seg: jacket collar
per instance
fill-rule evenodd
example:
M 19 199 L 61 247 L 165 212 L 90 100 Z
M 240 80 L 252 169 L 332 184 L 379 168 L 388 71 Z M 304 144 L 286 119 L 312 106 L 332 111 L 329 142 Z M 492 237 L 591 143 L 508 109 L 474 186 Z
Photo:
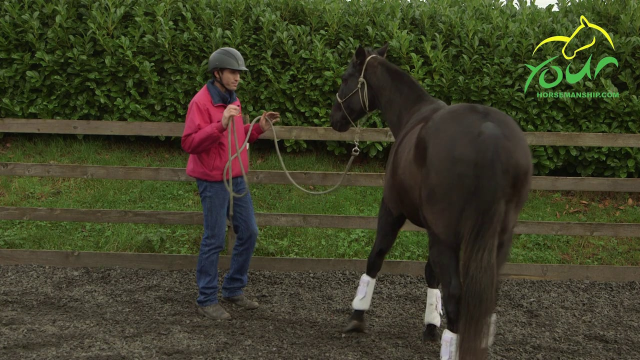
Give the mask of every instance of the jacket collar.
M 214 105 L 228 105 L 234 103 L 237 99 L 236 93 L 234 91 L 226 92 L 221 91 L 214 83 L 212 79 L 207 82 L 207 88 L 212 100 Z

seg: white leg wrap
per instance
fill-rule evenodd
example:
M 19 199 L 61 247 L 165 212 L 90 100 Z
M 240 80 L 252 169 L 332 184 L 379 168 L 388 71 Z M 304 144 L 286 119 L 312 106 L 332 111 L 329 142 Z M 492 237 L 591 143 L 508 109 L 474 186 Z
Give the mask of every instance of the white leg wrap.
M 451 332 L 450 330 L 446 329 L 443 333 L 441 339 L 441 343 L 440 360 L 458 360 L 457 338 L 457 334 Z
M 495 313 L 494 312 L 488 320 L 489 324 L 489 330 L 488 339 L 485 339 L 482 346 L 486 348 L 489 347 L 493 344 L 494 338 L 496 331 L 496 325 L 497 317 Z
M 427 293 L 427 299 L 425 312 L 424 317 L 424 325 L 433 324 L 440 328 L 441 322 L 441 316 L 443 313 L 442 309 L 441 294 L 440 290 L 436 289 L 428 288 Z
M 376 279 L 372 278 L 365 274 L 363 274 L 360 279 L 359 285 L 357 289 L 356 295 L 352 303 L 353 309 L 358 310 L 369 310 L 376 281 Z

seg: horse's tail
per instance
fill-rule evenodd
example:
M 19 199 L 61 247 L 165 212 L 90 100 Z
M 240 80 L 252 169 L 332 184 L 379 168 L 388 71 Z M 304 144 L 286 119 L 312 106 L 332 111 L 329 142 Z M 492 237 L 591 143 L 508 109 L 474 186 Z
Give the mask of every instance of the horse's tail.
M 473 199 L 465 212 L 460 230 L 462 238 L 461 274 L 462 282 L 459 316 L 459 360 L 486 359 L 488 349 L 483 343 L 489 336 L 489 319 L 496 305 L 498 273 L 496 262 L 498 237 L 505 208 L 505 201 L 501 194 L 505 190 L 504 169 L 500 154 L 502 139 L 501 131 L 492 123 L 487 122 L 482 126 L 474 173 L 476 186 L 472 195 Z

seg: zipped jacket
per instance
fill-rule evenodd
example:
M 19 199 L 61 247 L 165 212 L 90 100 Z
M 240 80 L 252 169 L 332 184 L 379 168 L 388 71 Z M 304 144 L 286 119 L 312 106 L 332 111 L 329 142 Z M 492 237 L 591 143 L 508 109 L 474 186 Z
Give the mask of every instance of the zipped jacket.
M 242 110 L 240 100 L 236 97 L 235 92 L 226 95 L 210 81 L 192 98 L 186 114 L 185 125 L 181 141 L 181 146 L 183 150 L 190 154 L 187 162 L 186 173 L 193 178 L 210 181 L 222 181 L 224 177 L 224 170 L 229 158 L 228 145 L 228 132 L 232 129 L 231 120 L 225 130 L 222 125 L 222 116 L 228 104 L 236 105 Z M 252 132 L 248 134 L 250 125 L 243 123 L 242 115 L 238 115 L 233 118 L 239 147 L 249 135 L 248 143 L 254 143 L 263 132 L 258 122 L 254 125 Z M 240 155 L 232 160 L 232 177 L 242 176 L 241 161 L 244 166 L 245 173 L 249 171 L 248 146 L 240 149 Z M 231 133 L 231 152 L 232 156 L 236 154 L 235 136 Z

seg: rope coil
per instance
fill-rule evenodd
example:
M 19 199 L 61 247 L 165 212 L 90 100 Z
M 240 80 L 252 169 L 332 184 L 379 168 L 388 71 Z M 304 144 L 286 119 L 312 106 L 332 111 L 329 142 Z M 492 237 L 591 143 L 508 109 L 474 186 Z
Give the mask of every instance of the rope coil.
M 229 125 L 228 136 L 228 149 L 229 159 L 226 164 L 223 174 L 223 180 L 226 188 L 230 195 L 229 218 L 230 222 L 233 215 L 233 199 L 236 197 L 242 197 L 248 193 L 248 182 L 243 163 L 240 160 L 240 165 L 243 178 L 247 186 L 246 191 L 240 194 L 234 192 L 232 182 L 232 163 L 233 159 L 238 157 L 241 149 L 247 145 L 249 138 L 248 135 L 242 145 L 238 147 L 238 138 L 235 129 L 235 121 L 231 120 Z M 360 151 L 358 147 L 358 141 L 360 128 L 356 126 L 356 135 L 355 146 L 345 169 L 342 173 L 341 177 L 338 183 L 328 190 L 315 192 L 307 190 L 300 186 L 293 180 L 285 166 L 282 156 L 279 150 L 278 141 L 275 129 L 270 119 L 266 117 L 271 125 L 270 127 L 273 133 L 275 148 L 282 167 L 287 177 L 292 184 L 304 192 L 314 195 L 319 195 L 326 194 L 336 189 L 343 181 L 345 176 L 349 170 L 355 157 L 359 155 Z M 232 155 L 231 136 L 232 131 L 235 139 L 236 154 Z M 250 134 L 256 122 L 260 120 L 261 116 L 258 116 L 251 122 L 248 133 Z

